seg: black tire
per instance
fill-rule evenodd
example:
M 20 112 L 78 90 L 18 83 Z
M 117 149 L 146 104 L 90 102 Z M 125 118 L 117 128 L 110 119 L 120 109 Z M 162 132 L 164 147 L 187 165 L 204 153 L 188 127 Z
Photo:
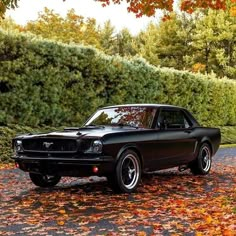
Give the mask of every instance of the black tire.
M 125 150 L 127 151 L 123 152 L 118 161 L 115 169 L 115 173 L 111 175 L 107 176 L 109 184 L 110 184 L 114 192 L 119 193 L 130 193 L 134 191 L 137 187 L 139 183 L 141 175 L 141 167 L 140 160 L 138 156 L 134 151 L 130 150 Z
M 209 172 L 211 168 L 212 158 L 211 154 L 211 150 L 210 146 L 206 143 L 203 143 L 200 148 L 199 151 L 198 155 L 196 159 L 192 164 L 191 162 L 190 168 L 192 173 L 196 175 L 207 175 Z
M 48 175 L 44 175 L 33 173 L 29 173 L 29 176 L 31 180 L 36 186 L 43 187 L 52 187 L 56 185 L 60 181 L 61 177 L 61 176 L 54 175 L 56 176 Z

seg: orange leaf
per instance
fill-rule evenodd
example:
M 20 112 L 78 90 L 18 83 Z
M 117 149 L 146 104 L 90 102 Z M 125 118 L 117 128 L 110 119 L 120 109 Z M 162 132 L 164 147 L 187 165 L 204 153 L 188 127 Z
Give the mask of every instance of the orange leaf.
M 209 214 L 206 218 L 205 216 L 205 220 L 207 224 L 210 224 L 212 222 L 212 218 Z
M 138 231 L 140 232 L 137 232 L 137 236 L 146 236 L 147 235 L 146 232 L 142 231 Z
M 57 224 L 61 226 L 62 226 L 66 223 L 63 221 L 57 221 Z
M 236 6 L 234 6 L 230 8 L 230 16 L 236 17 Z
M 224 231 L 222 233 L 223 236 L 234 236 L 235 235 L 234 232 L 229 229 L 224 229 Z
M 60 214 L 65 214 L 67 212 L 63 209 L 58 211 Z
M 38 224 L 38 220 L 36 219 L 29 219 L 28 218 L 27 223 L 32 224 Z
M 196 232 L 195 236 L 202 236 L 204 235 L 200 232 Z

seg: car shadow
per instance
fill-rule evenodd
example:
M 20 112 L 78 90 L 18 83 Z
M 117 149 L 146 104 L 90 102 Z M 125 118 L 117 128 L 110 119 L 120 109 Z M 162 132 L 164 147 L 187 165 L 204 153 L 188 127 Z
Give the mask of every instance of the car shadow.
M 221 184 L 226 181 L 226 183 L 230 181 L 232 176 L 223 172 L 225 167 L 220 165 L 221 166 L 214 166 L 214 168 L 209 175 L 203 176 L 195 176 L 188 170 L 181 172 L 176 168 L 169 169 L 150 173 L 151 174 L 144 174 L 136 191 L 132 194 L 128 194 L 132 197 L 136 194 L 141 194 L 152 193 L 160 195 L 162 194 L 167 194 L 178 193 L 178 195 L 192 195 L 192 193 L 204 192 L 209 192 L 216 188 Z M 64 177 L 58 185 L 52 188 L 43 188 L 35 187 L 31 182 L 27 174 L 17 170 L 15 170 L 10 172 L 12 180 L 8 178 L 9 183 L 14 183 L 12 188 L 8 188 L 6 194 L 8 194 L 13 201 L 20 201 L 26 198 L 39 198 L 42 194 L 46 196 L 46 194 L 50 195 L 57 194 L 69 194 L 68 196 L 75 194 L 85 196 L 91 194 L 105 196 L 118 196 L 112 190 L 105 177 L 100 178 L 95 176 L 87 178 L 72 178 Z M 119 194 L 125 196 L 127 194 Z M 218 169 L 222 170 L 220 173 Z M 217 169 L 217 172 L 213 171 Z M 9 172 L 8 174 L 5 176 L 9 176 Z
M 117 194 L 113 192 L 111 187 L 105 177 L 98 177 L 94 176 L 89 178 L 72 178 L 64 177 L 58 185 L 54 187 L 49 188 L 45 188 L 35 187 L 30 181 L 29 183 L 30 187 L 17 196 L 15 196 L 15 200 L 22 200 L 29 197 L 34 197 L 38 198 L 42 195 L 64 194 L 70 196 L 75 194 L 79 196 L 95 195 L 100 196 L 108 196 L 112 197 L 119 196 L 134 196 L 138 194 L 152 193 L 163 194 L 170 194 L 177 191 L 179 195 L 186 195 L 186 191 L 190 190 L 193 191 L 198 192 L 200 185 L 203 189 L 210 182 L 216 178 L 210 175 L 206 176 L 196 176 L 192 175 L 190 171 L 178 172 L 178 169 L 169 169 L 171 170 L 153 172 L 153 173 L 143 175 L 139 185 L 135 192 L 131 194 Z

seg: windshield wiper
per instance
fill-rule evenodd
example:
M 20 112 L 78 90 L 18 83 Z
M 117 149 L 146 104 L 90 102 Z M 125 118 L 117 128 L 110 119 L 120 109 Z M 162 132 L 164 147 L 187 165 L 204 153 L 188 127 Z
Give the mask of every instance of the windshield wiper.
M 81 128 L 104 128 L 106 127 L 102 125 L 88 124 L 90 125 L 86 125 L 83 127 Z
M 137 129 L 140 127 L 132 125 L 131 124 L 119 123 L 112 123 L 111 126 L 115 126 L 124 127 L 129 127 Z

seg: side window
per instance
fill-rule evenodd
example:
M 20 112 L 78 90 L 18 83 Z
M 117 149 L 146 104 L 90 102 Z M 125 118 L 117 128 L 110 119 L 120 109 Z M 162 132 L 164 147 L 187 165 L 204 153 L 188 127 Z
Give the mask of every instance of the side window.
M 158 118 L 158 127 L 162 129 L 178 129 L 187 128 L 191 127 L 191 123 L 187 120 L 184 114 L 181 110 L 162 110 Z

